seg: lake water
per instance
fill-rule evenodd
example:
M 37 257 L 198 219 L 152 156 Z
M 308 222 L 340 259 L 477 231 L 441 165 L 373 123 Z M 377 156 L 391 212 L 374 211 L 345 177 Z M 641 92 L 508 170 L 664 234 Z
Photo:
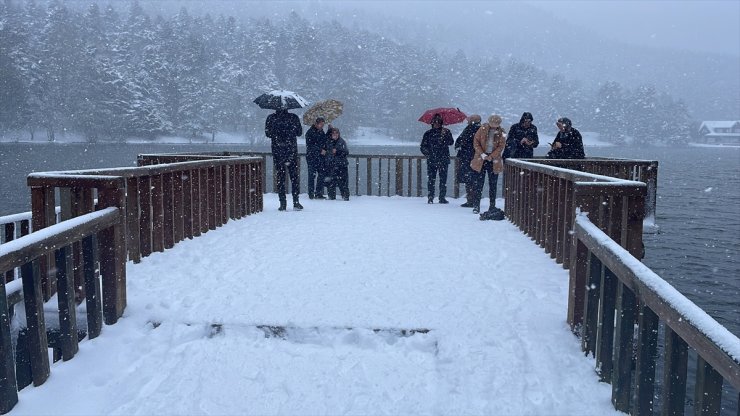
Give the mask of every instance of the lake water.
M 659 160 L 659 170 L 656 222 L 660 232 L 653 234 L 645 234 L 646 264 L 736 335 L 740 335 L 740 226 L 740 148 L 702 148 L 694 147 L 664 148 L 599 147 L 587 149 L 588 156 L 600 156 Z M 268 146 L 216 145 L 50 144 L 0 143 L 0 216 L 30 210 L 30 193 L 24 180 L 29 172 L 40 171 L 135 166 L 137 154 L 144 153 L 212 151 L 226 150 L 237 151 L 268 151 Z M 417 147 L 384 146 L 380 147 L 355 147 L 349 141 L 350 151 L 356 154 L 419 154 Z M 726 387 L 725 406 L 736 407 L 737 392 Z M 724 407 L 722 414 L 735 414 Z M 537 155 L 544 155 L 544 149 L 538 149 Z

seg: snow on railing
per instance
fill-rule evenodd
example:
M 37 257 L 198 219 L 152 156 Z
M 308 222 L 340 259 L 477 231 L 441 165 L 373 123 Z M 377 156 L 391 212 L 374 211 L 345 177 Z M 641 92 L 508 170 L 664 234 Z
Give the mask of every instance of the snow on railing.
M 713 414 L 706 409 L 720 409 L 722 402 L 722 389 L 723 379 L 740 390 L 740 339 L 641 262 L 582 213 L 576 216 L 574 228 L 578 276 L 571 280 L 571 292 L 574 284 L 588 288 L 583 300 L 583 320 L 577 331 L 582 337 L 584 351 L 594 355 L 597 369 L 602 379 L 613 384 L 612 401 L 616 409 L 631 414 L 651 414 L 653 410 L 656 370 L 658 358 L 658 336 L 660 323 L 664 323 L 665 335 L 663 353 L 665 365 L 662 383 L 663 414 L 683 414 L 686 396 L 688 348 L 692 348 L 698 353 L 694 408 L 698 414 Z

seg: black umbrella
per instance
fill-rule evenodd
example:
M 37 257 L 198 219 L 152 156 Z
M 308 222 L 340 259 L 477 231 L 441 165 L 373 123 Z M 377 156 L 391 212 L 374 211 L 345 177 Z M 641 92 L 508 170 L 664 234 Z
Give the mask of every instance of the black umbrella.
M 254 101 L 260 108 L 277 110 L 282 109 L 293 109 L 305 107 L 308 103 L 304 98 L 294 92 L 282 90 L 274 90 L 267 93 L 265 93 L 256 98 Z

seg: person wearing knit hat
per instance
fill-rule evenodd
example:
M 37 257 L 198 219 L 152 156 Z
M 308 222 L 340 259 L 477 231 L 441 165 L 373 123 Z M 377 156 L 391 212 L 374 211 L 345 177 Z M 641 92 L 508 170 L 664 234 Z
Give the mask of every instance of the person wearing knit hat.
M 497 191 L 498 174 L 503 171 L 503 163 L 502 154 L 506 146 L 506 131 L 501 127 L 502 117 L 498 115 L 493 115 L 488 118 L 488 122 L 480 127 L 476 133 L 474 139 L 474 144 L 475 154 L 471 162 L 471 167 L 475 172 L 474 204 L 473 212 L 477 214 L 480 212 L 480 204 L 486 176 L 488 176 L 489 186 L 489 211 L 494 211 Z
M 454 147 L 458 150 L 457 154 L 458 164 L 457 178 L 458 182 L 465 184 L 466 202 L 460 206 L 470 208 L 474 207 L 473 199 L 474 191 L 474 171 L 470 168 L 470 164 L 475 152 L 473 142 L 475 134 L 481 125 L 481 119 L 480 115 L 474 114 L 467 118 L 468 124 L 455 142 Z
M 537 128 L 533 123 L 533 118 L 532 114 L 528 112 L 524 112 L 519 122 L 511 126 L 507 141 L 506 149 L 503 155 L 504 159 L 509 158 L 533 158 L 533 149 L 537 147 L 539 143 Z

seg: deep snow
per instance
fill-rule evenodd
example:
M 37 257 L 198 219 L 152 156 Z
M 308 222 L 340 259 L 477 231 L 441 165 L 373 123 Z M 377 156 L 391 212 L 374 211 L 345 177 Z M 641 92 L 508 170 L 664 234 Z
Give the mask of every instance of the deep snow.
M 352 197 L 351 201 L 314 201 L 303 198 L 304 212 L 277 212 L 277 196 L 266 194 L 265 211 L 228 225 L 128 266 L 128 308 L 118 324 L 105 328 L 99 339 L 83 341 L 75 360 L 53 364 L 51 377 L 44 386 L 24 388 L 13 414 L 587 414 L 616 414 L 610 403 L 610 385 L 598 382 L 592 358 L 585 358 L 566 324 L 568 274 L 510 222 L 481 221 L 455 199 L 450 205 L 427 205 L 425 198 Z M 403 329 L 429 329 L 429 333 L 401 333 Z

